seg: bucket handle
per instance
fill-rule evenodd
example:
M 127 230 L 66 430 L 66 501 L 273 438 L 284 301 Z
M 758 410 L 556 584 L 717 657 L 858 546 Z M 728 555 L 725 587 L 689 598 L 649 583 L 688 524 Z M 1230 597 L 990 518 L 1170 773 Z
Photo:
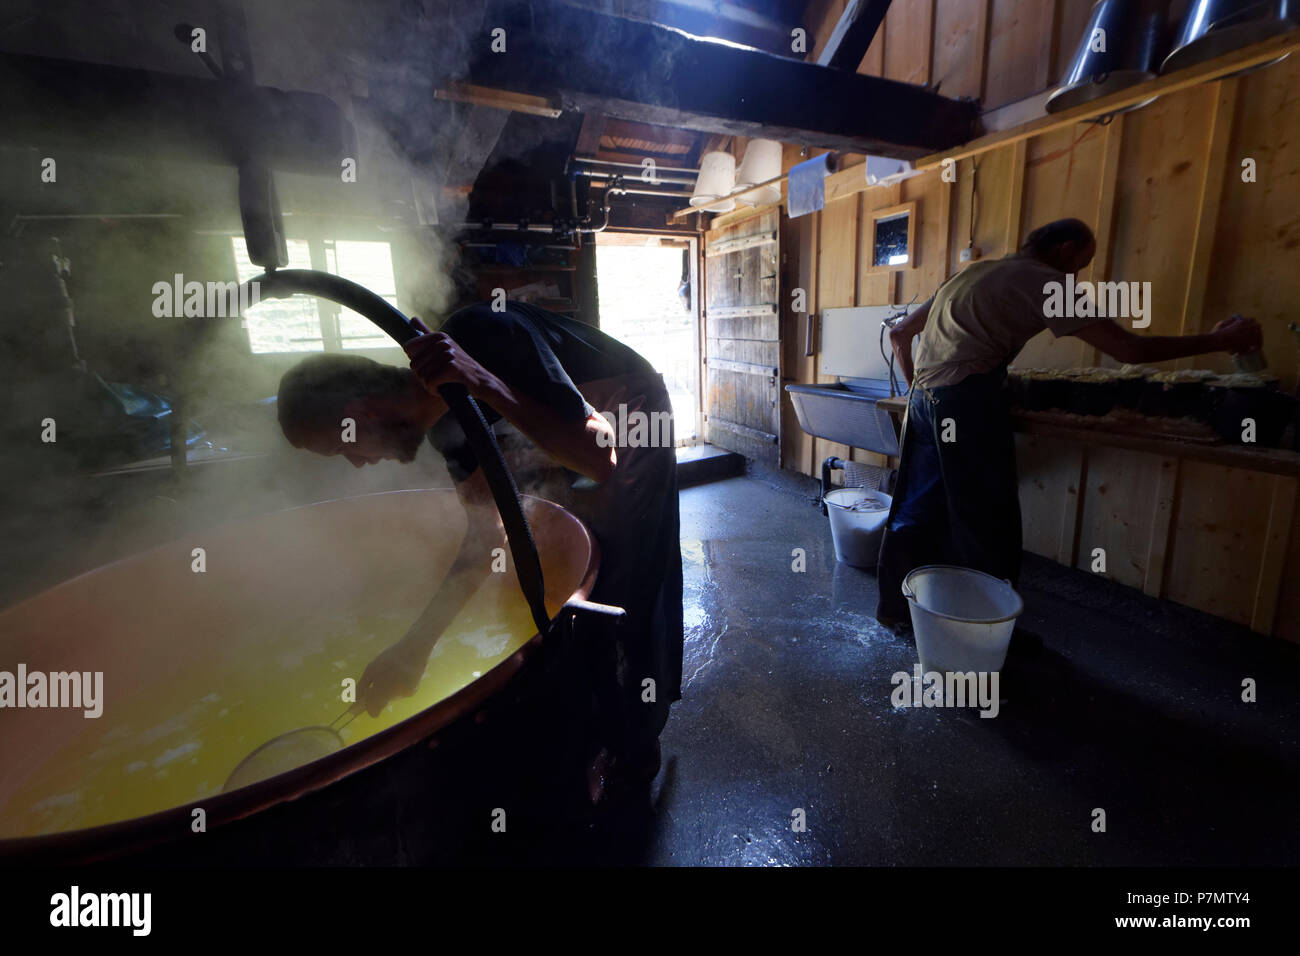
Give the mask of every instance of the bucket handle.
M 913 591 L 905 577 L 901 585 L 901 590 L 903 595 L 907 600 L 912 601 L 916 600 L 915 592 Z M 1008 587 L 1014 590 L 1014 586 L 1009 579 L 1001 579 Z

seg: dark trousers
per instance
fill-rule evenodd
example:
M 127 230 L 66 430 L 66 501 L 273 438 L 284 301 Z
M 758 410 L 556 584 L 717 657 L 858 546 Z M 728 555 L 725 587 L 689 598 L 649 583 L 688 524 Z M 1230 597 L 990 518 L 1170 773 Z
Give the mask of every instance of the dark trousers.
M 879 603 L 876 616 L 906 620 L 910 614 L 900 588 L 908 571 L 927 564 L 953 564 L 982 571 L 1016 584 L 1020 568 L 1022 537 L 1014 443 L 1003 368 L 992 372 L 969 376 L 956 385 L 931 389 L 913 388 L 903 429 L 899 473 L 890 514 L 882 541 L 878 567 Z

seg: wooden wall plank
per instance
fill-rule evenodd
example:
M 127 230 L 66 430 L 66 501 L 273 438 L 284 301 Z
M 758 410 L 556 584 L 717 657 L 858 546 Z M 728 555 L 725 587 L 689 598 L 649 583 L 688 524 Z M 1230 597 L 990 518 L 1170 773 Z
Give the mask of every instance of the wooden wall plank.
M 890 6 L 884 24 L 888 38 L 883 51 L 884 77 L 915 85 L 924 85 L 930 82 L 934 17 L 934 0 L 895 0 Z
M 943 96 L 981 98 L 983 91 L 986 41 L 990 0 L 937 0 L 934 15 L 934 32 L 932 50 L 932 77 Z
M 821 214 L 820 231 L 821 254 L 818 261 L 818 309 L 853 306 L 857 279 L 855 271 L 859 221 L 857 196 L 849 200 L 828 204 Z
M 1276 611 L 1279 603 L 1280 591 L 1284 585 L 1284 567 L 1293 523 L 1295 519 L 1298 481 L 1284 476 L 1273 476 L 1270 499 L 1268 523 L 1263 542 L 1263 557 L 1260 563 L 1259 579 L 1255 588 L 1255 601 L 1251 617 L 1251 629 L 1261 633 L 1271 633 L 1274 628 Z
M 1151 513 L 1146 562 L 1146 572 L 1141 587 L 1148 596 L 1163 596 L 1173 518 L 1177 508 L 1182 463 L 1177 459 L 1161 459 L 1160 469 L 1154 496 L 1154 506 Z
M 1179 334 L 1206 332 L 1203 326 L 1204 298 L 1210 281 L 1212 260 L 1237 93 L 1237 80 L 1229 78 L 1210 85 L 1215 94 L 1211 100 L 1209 126 L 1201 181 L 1195 207 L 1196 212 L 1195 227 L 1192 237 L 1190 259 L 1180 321 Z M 1194 367 L 1200 358 L 1184 360 L 1187 367 Z
M 885 76 L 884 60 L 889 36 L 888 29 L 888 15 L 886 21 L 882 22 L 874 38 L 856 72 L 867 75 L 878 76 Z
M 1237 311 L 1255 317 L 1262 325 L 1270 367 L 1291 389 L 1300 389 L 1300 351 L 1287 323 L 1298 319 L 1296 302 L 1300 300 L 1300 273 L 1295 266 L 1300 255 L 1300 211 L 1296 210 L 1300 189 L 1300 103 L 1300 55 L 1293 55 L 1281 63 L 1240 78 L 1233 133 L 1227 155 L 1211 267 L 1214 279 L 1205 290 L 1202 321 L 1207 326 Z M 1243 181 L 1245 160 L 1254 160 L 1254 182 Z
M 915 299 L 918 304 L 931 296 L 946 276 L 947 264 L 943 251 L 946 245 L 950 224 L 947 197 L 950 188 L 941 181 L 938 169 L 907 180 L 900 184 L 900 202 L 915 202 L 917 224 L 915 242 L 916 250 L 914 266 L 897 272 L 894 302 L 904 304 Z
M 815 380 L 815 359 L 805 355 L 805 343 L 807 315 L 816 315 L 816 286 L 813 257 L 817 246 L 814 234 L 818 221 L 818 214 L 814 214 L 787 221 L 781 231 L 782 264 L 781 333 L 783 384 L 809 382 Z M 813 438 L 800 428 L 788 393 L 782 387 L 780 397 L 782 405 L 782 467 L 809 474 L 812 470 Z M 806 311 L 797 313 L 793 309 L 794 300 L 791 294 L 794 289 L 803 289 Z
M 1300 587 L 1295 586 L 1295 582 L 1300 576 L 1300 508 L 1296 508 L 1293 516 L 1287 549 L 1283 564 L 1282 582 L 1279 591 L 1274 616 L 1273 635 L 1300 644 Z
M 820 232 L 820 253 L 818 259 L 818 310 L 857 305 L 857 258 L 859 223 L 859 196 L 851 199 L 828 204 L 821 213 Z M 850 458 L 849 446 L 816 438 L 814 456 L 814 463 L 819 474 L 820 462 L 827 456 Z M 817 381 L 834 381 L 834 376 L 823 376 L 818 369 Z
M 1204 175 L 1210 108 L 1216 91 L 1209 88 L 1196 88 L 1161 99 L 1126 118 L 1116 190 L 1115 235 L 1112 259 L 1112 279 L 1152 283 L 1151 322 L 1147 334 L 1179 334 L 1189 267 L 1188 237 L 1194 235 L 1198 210 L 1188 196 L 1197 194 Z
M 1024 141 L 1012 145 L 1011 167 L 1008 200 L 1006 205 L 1003 247 L 1008 253 L 1019 249 L 1021 237 L 1027 145 Z
M 1055 219 L 1072 217 L 1096 224 L 1109 127 L 1081 126 L 1028 141 L 1025 165 L 1022 212 L 1015 241 L 1017 245 L 1030 230 Z M 1014 364 L 1018 367 L 1068 368 L 1094 364 L 1093 350 L 1081 340 L 1073 337 L 1057 338 L 1045 330 L 1030 341 Z M 1113 186 L 1106 205 L 1113 205 Z
M 1094 548 L 1104 548 L 1107 568 L 1104 577 L 1140 589 L 1148 579 L 1149 560 L 1160 557 L 1151 550 L 1152 515 L 1157 509 L 1163 492 L 1161 477 L 1167 470 L 1164 458 L 1116 448 L 1093 447 L 1088 450 L 1089 464 L 1082 511 L 1078 551 L 1074 566 L 1091 572 Z
M 1164 596 L 1179 603 L 1190 604 L 1243 625 L 1250 625 L 1255 608 L 1255 594 L 1269 521 L 1273 476 L 1198 462 L 1184 461 L 1169 551 Z
M 895 303 L 895 279 L 896 273 L 869 271 L 870 255 L 859 255 L 857 273 L 858 291 L 856 305 L 887 305 Z M 871 244 L 872 215 L 875 211 L 898 205 L 901 201 L 902 184 L 895 184 L 887 187 L 871 189 L 863 193 L 857 233 L 857 241 L 861 249 L 867 249 Z
M 1080 445 L 1037 436 L 1017 435 L 1017 462 L 1020 478 L 1024 549 L 1052 560 L 1070 563 L 1069 553 L 1063 554 L 1063 516 L 1076 514 L 1081 490 L 1080 477 L 1083 473 L 1083 450 Z
M 1049 72 L 1049 86 L 1055 86 L 1062 80 L 1075 52 L 1082 41 L 1094 0 L 1055 0 L 1056 7 L 1051 64 Z
M 994 108 L 1041 91 L 1048 86 L 1051 63 L 1051 45 L 1054 34 L 1054 4 L 1045 0 L 992 0 L 987 59 L 988 65 L 984 101 L 986 108 Z

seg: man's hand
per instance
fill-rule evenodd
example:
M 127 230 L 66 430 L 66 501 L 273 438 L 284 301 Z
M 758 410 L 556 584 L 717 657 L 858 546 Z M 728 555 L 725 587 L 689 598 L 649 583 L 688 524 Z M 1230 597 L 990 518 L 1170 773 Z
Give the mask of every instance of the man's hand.
M 428 650 L 404 639 L 382 651 L 367 667 L 358 685 L 358 700 L 372 717 L 378 715 L 392 699 L 412 696 L 417 689 L 427 663 Z
M 933 296 L 891 328 L 889 332 L 890 344 L 907 385 L 911 388 L 914 371 L 912 352 L 912 342 L 924 329 L 928 321 L 928 316 L 934 301 Z
M 449 336 L 440 332 L 432 332 L 417 318 L 412 318 L 412 326 L 423 334 L 402 346 L 410 359 L 410 367 L 425 388 L 435 394 L 439 386 L 452 382 L 463 384 L 472 396 L 480 399 L 498 382 L 491 373 L 471 357 Z
M 1262 347 L 1262 332 L 1256 320 L 1238 315 L 1233 316 L 1218 323 L 1210 334 L 1220 342 L 1220 350 L 1236 354 L 1256 352 Z
M 912 356 L 912 337 L 896 329 L 889 331 L 890 344 L 900 371 L 906 384 L 910 389 L 914 372 Z

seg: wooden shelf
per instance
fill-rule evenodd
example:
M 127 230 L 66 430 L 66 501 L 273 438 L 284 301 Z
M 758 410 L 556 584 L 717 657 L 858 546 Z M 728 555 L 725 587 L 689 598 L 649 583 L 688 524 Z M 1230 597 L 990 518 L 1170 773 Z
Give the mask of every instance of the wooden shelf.
M 1025 434 L 1127 449 L 1154 455 L 1180 458 L 1290 477 L 1300 477 L 1300 452 L 1264 447 L 1252 448 L 1224 443 L 1208 443 L 1135 433 L 1113 431 L 1104 427 L 1091 427 L 1069 423 L 1048 422 L 1038 418 L 1032 419 L 1016 414 L 1016 429 Z
M 1025 434 L 1095 445 L 1123 448 L 1154 455 L 1180 458 L 1290 477 L 1300 477 L 1300 452 L 1277 448 L 1252 448 L 1224 443 L 1210 443 L 1131 431 L 1117 431 L 1099 418 L 1097 427 L 1082 424 L 1077 415 L 1050 422 L 1043 413 L 1035 413 L 1032 417 L 1022 412 L 1012 412 L 1016 430 Z M 900 417 L 906 409 L 907 397 L 880 399 L 876 406 Z
M 1093 120 L 1140 103 L 1144 100 L 1226 77 L 1239 71 L 1264 64 L 1300 48 L 1300 29 L 1295 29 L 1261 42 L 1236 49 L 1215 58 L 1130 87 L 1105 97 L 1053 114 L 1042 112 L 1026 121 L 1016 122 L 1025 112 L 1042 110 L 1036 105 L 1039 100 L 1045 102 L 1046 94 L 1031 98 L 1027 103 L 1014 103 L 983 116 L 985 128 L 992 131 L 961 146 L 924 156 L 914 161 L 915 169 L 925 170 L 942 165 L 945 160 L 961 160 L 1002 146 L 1086 121 Z M 1015 125 L 1003 129 L 1003 115 L 1009 116 Z

